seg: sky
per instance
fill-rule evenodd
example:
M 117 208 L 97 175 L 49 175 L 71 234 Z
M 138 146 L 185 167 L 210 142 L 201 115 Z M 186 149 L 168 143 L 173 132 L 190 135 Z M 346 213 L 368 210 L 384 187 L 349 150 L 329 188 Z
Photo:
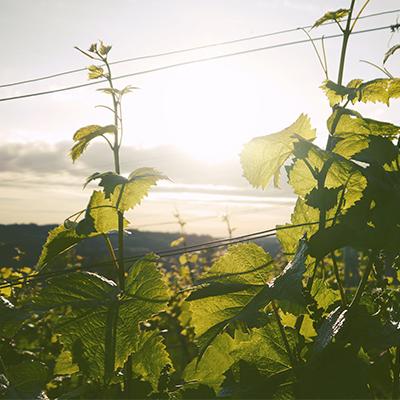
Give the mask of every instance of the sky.
M 324 147 L 326 139 L 326 122 L 330 109 L 320 86 L 325 77 L 311 46 L 307 43 L 174 68 L 124 79 L 116 83 L 121 87 L 130 84 L 139 88 L 124 99 L 124 140 L 122 156 L 122 172 L 127 174 L 137 167 L 155 167 L 172 179 L 158 185 L 138 208 L 128 214 L 132 227 L 144 230 L 177 231 L 174 214 L 178 211 L 187 222 L 187 232 L 226 236 L 228 230 L 220 217 L 227 212 L 238 235 L 263 230 L 288 221 L 295 199 L 284 180 L 281 189 L 269 188 L 265 191 L 253 189 L 242 176 L 239 157 L 243 145 L 254 137 L 279 131 L 291 124 L 303 112 L 309 115 L 318 135 L 316 143 Z M 113 46 L 109 57 L 111 61 L 241 38 L 311 24 L 327 11 L 348 7 L 349 0 L 287 0 L 121 0 L 117 3 L 109 0 L 0 0 L 0 27 L 2 58 L 0 65 L 0 85 L 86 66 L 91 63 L 73 47 L 88 48 L 91 43 L 101 39 Z M 85 207 L 93 186 L 83 191 L 82 184 L 91 173 L 112 170 L 112 157 L 104 143 L 92 143 L 82 159 L 73 164 L 68 157 L 74 131 L 87 124 L 112 124 L 108 111 L 94 107 L 109 100 L 93 86 L 71 91 L 0 103 L 0 223 L 60 223 L 68 216 Z M 378 70 L 359 60 L 367 60 L 381 65 L 387 47 L 400 42 L 400 34 L 386 30 L 354 36 L 350 41 L 344 82 L 354 78 L 370 79 L 383 76 Z M 112 68 L 115 76 L 195 59 L 262 47 L 306 38 L 304 32 L 299 31 L 240 43 L 116 65 Z M 82 72 L 44 81 L 0 89 L 1 98 L 88 82 L 87 73 Z M 357 109 L 369 117 L 400 123 L 399 102 L 394 102 L 390 110 L 385 105 L 368 105 Z M 326 41 L 330 78 L 335 80 L 340 49 L 340 39 Z M 360 20 L 358 30 L 394 24 L 397 14 Z M 400 8 L 397 0 L 371 0 L 364 14 Z M 310 31 L 315 36 L 337 33 L 337 27 L 333 25 Z M 399 58 L 393 57 L 387 66 L 395 74 L 400 73 Z

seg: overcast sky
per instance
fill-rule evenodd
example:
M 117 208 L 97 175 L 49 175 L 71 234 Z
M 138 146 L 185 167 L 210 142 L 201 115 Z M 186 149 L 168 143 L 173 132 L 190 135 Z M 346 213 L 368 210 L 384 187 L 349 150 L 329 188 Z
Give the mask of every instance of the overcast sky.
M 223 235 L 227 232 L 219 216 L 227 211 L 232 213 L 232 222 L 242 234 L 287 221 L 293 202 L 286 186 L 280 191 L 271 188 L 265 193 L 251 189 L 242 177 L 238 155 L 243 145 L 253 137 L 275 132 L 288 126 L 303 112 L 309 114 L 319 136 L 317 143 L 323 145 L 326 139 L 325 121 L 330 111 L 320 87 L 324 77 L 311 46 L 304 44 L 186 66 L 131 78 L 118 82 L 122 86 L 130 84 L 141 88 L 126 98 L 124 109 L 126 147 L 123 153 L 123 173 L 141 166 L 155 166 L 168 175 L 174 183 L 163 184 L 131 216 L 133 226 L 151 225 L 151 229 L 175 230 L 176 226 L 156 223 L 171 221 L 175 206 L 189 220 L 188 231 Z M 86 66 L 88 62 L 73 46 L 85 47 L 100 38 L 114 46 L 109 57 L 116 60 L 244 37 L 311 24 L 326 11 L 347 7 L 349 1 L 289 0 L 122 0 L 118 2 L 101 0 L 0 0 L 0 27 L 2 58 L 0 65 L 0 84 L 31 78 Z M 108 124 L 112 122 L 106 111 L 93 107 L 108 100 L 92 87 L 45 96 L 0 103 L 0 159 L 2 190 L 0 197 L 0 220 L 5 223 L 19 222 L 56 223 L 84 206 L 91 191 L 82 192 L 80 184 L 87 175 L 112 168 L 112 159 L 101 143 L 93 144 L 81 161 L 72 165 L 67 155 L 73 133 L 82 126 L 90 124 Z M 379 64 L 388 46 L 400 42 L 400 34 L 388 30 L 354 36 L 351 40 L 344 81 L 357 77 L 367 79 L 381 76 L 379 72 L 360 60 L 365 59 Z M 304 32 L 297 32 L 177 55 L 117 65 L 113 74 L 119 75 L 193 59 L 255 48 L 305 38 Z M 87 74 L 83 72 L 32 84 L 0 89 L 0 98 L 87 82 Z M 399 102 L 395 102 L 391 111 L 382 105 L 364 106 L 360 110 L 368 116 L 400 123 Z M 330 78 L 336 79 L 340 40 L 326 41 Z M 359 30 L 396 23 L 396 14 L 360 20 Z M 371 0 L 364 14 L 399 8 L 398 0 Z M 329 26 L 313 31 L 315 35 L 337 33 L 337 27 Z M 387 64 L 394 74 L 400 72 L 398 57 Z

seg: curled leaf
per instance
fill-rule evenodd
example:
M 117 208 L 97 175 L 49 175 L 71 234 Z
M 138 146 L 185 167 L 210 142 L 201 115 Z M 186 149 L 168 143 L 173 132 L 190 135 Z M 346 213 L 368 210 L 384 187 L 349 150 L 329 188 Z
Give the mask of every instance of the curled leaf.
M 320 18 L 316 21 L 312 27 L 313 28 L 314 28 L 318 27 L 326 22 L 331 21 L 335 21 L 339 22 L 340 20 L 348 15 L 350 10 L 348 9 L 339 9 L 335 11 L 330 11 L 326 13 Z
M 400 49 L 400 44 L 399 44 L 392 46 L 385 54 L 383 61 L 383 64 L 385 64 L 390 57 L 398 50 Z
M 70 155 L 73 161 L 76 161 L 83 153 L 89 144 L 91 140 L 97 137 L 102 136 L 107 133 L 111 133 L 116 134 L 116 129 L 115 125 L 99 126 L 101 125 L 89 125 L 79 129 L 74 135 L 72 139 L 76 142 L 70 151 Z

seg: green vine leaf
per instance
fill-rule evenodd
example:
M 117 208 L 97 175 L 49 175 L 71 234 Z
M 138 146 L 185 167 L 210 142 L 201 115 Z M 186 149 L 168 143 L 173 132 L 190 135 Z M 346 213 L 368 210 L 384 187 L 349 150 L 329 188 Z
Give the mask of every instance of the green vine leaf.
M 269 377 L 292 370 L 290 356 L 287 350 L 277 323 L 271 321 L 261 328 L 252 329 L 249 334 L 245 334 L 238 332 L 235 336 L 235 348 L 231 355 L 236 359 L 240 359 L 254 365 L 264 376 Z M 297 343 L 295 330 L 290 328 L 285 328 L 285 332 L 290 348 L 294 350 Z
M 347 318 L 348 310 L 338 307 L 329 314 L 319 330 L 318 331 L 318 335 L 315 341 L 313 349 L 315 353 L 318 353 L 325 349 L 332 341 L 338 333 L 342 330 Z
M 266 268 L 272 261 L 271 257 L 255 244 L 244 244 L 231 246 L 228 252 L 213 264 L 206 276 L 208 281 L 206 285 L 202 285 L 187 299 L 190 303 L 192 314 L 192 322 L 196 332 L 200 349 L 199 360 L 201 359 L 205 351 L 218 335 L 232 323 L 240 321 L 248 325 L 257 324 L 264 316 L 260 311 L 273 299 L 278 300 L 281 307 L 289 311 L 295 310 L 296 314 L 304 310 L 305 303 L 302 293 L 302 278 L 305 271 L 305 261 L 307 250 L 307 245 L 305 241 L 301 241 L 295 257 L 275 279 L 268 281 L 269 272 Z
M 67 220 L 64 224 L 57 227 L 50 232 L 42 250 L 41 254 L 37 263 L 38 268 L 44 268 L 59 255 L 63 254 L 81 241 L 90 238 L 116 230 L 118 227 L 118 215 L 117 210 L 110 200 L 105 198 L 104 192 L 98 191 L 94 191 L 90 199 L 85 213 L 85 217 L 78 223 Z M 129 226 L 129 221 L 124 218 L 124 227 Z
M 117 185 L 115 186 L 111 196 L 111 200 L 119 210 L 123 212 L 135 207 L 136 205 L 140 204 L 141 200 L 147 195 L 150 188 L 155 185 L 159 180 L 168 179 L 167 177 L 156 170 L 152 168 L 138 168 L 129 175 L 126 183 Z
M 400 133 L 400 127 L 390 123 L 367 118 L 363 118 L 360 114 L 351 110 L 337 107 L 330 117 L 328 118 L 327 125 L 330 132 L 336 136 L 345 137 L 350 134 L 382 136 L 389 137 L 397 137 Z
M 312 28 L 315 28 L 320 26 L 326 22 L 331 21 L 335 21 L 339 22 L 340 20 L 348 15 L 350 11 L 349 9 L 339 9 L 335 11 L 330 11 L 326 13 L 320 18 L 315 22 Z
M 62 351 L 59 355 L 56 361 L 56 363 L 54 367 L 54 374 L 57 375 L 71 375 L 76 373 L 80 370 L 77 364 L 73 363 L 72 359 L 72 355 L 71 352 L 67 351 Z
M 298 244 L 298 238 L 304 235 L 311 237 L 318 230 L 319 210 L 315 208 L 311 207 L 306 204 L 305 200 L 298 196 L 294 210 L 291 216 L 291 224 L 289 224 L 278 226 L 278 228 L 284 228 L 285 226 L 289 229 L 278 229 L 276 234 L 279 241 L 285 254 L 291 255 L 295 254 Z M 291 225 L 301 225 L 293 228 Z
M 105 194 L 100 191 L 94 191 L 91 197 L 86 210 L 85 218 L 76 225 L 75 230 L 77 234 L 81 235 L 92 236 L 113 231 L 118 229 L 118 214 L 117 210 L 110 200 L 106 198 Z M 125 218 L 124 223 L 124 227 L 128 226 L 129 223 Z
M 389 165 L 398 158 L 398 150 L 391 140 L 388 138 L 370 135 L 369 136 L 363 135 L 350 134 L 343 137 L 337 142 L 333 150 L 336 153 L 346 158 L 355 160 L 370 164 L 385 165 Z
M 335 290 L 327 286 L 327 282 L 321 279 L 315 279 L 312 287 L 311 294 L 317 303 L 318 307 L 323 309 L 326 311 L 337 303 L 339 303 L 341 299 L 340 298 L 340 294 L 338 290 Z
M 117 368 L 122 368 L 129 355 L 140 349 L 139 341 L 142 336 L 138 325 L 164 309 L 168 301 L 168 292 L 161 275 L 156 266 L 156 259 L 153 255 L 133 264 L 129 270 L 126 282 L 126 290 L 122 294 L 114 282 L 94 273 L 77 272 L 66 277 L 57 277 L 50 279 L 49 283 L 33 301 L 34 308 L 43 310 L 67 306 L 71 310 L 64 317 L 62 323 L 56 327 L 56 331 L 61 335 L 60 340 L 64 345 L 65 350 L 70 351 L 74 362 L 78 364 L 81 372 L 87 376 L 96 379 L 103 377 L 105 382 L 109 382 Z M 141 355 L 148 357 L 147 352 Z
M 337 203 L 339 194 L 342 187 L 334 188 L 324 188 L 326 187 L 320 188 L 316 187 L 310 191 L 305 197 L 306 203 L 310 206 L 319 209 L 328 211 L 335 207 Z
M 343 101 L 348 95 L 352 93 L 352 90 L 344 86 L 338 84 L 330 80 L 326 80 L 321 87 L 325 93 L 329 101 L 330 107 L 333 107 L 337 105 Z
M 70 249 L 82 240 L 88 237 L 87 236 L 83 236 L 76 233 L 75 229 L 70 229 L 66 228 L 64 224 L 57 227 L 50 231 L 45 244 L 44 245 L 41 254 L 37 263 L 37 268 L 42 269 L 48 265 L 55 257 L 65 252 Z
M 241 155 L 241 161 L 244 177 L 255 187 L 265 188 L 274 175 L 274 185 L 277 187 L 279 183 L 279 173 L 282 166 L 292 153 L 294 144 L 298 140 L 297 136 L 312 141 L 315 137 L 315 129 L 312 129 L 309 118 L 302 113 L 299 118 L 290 126 L 282 131 L 265 136 L 255 138 L 245 145 Z
M 363 193 L 367 185 L 367 180 L 363 174 L 361 168 L 356 164 L 338 155 L 325 151 L 310 143 L 304 140 L 295 144 L 295 157 L 299 156 L 302 158 L 296 158 L 291 166 L 287 167 L 288 172 L 289 182 L 297 195 L 304 197 L 307 195 L 317 186 L 319 177 L 322 170 L 328 168 L 324 184 L 325 188 L 330 189 L 340 189 L 343 193 L 343 203 L 341 209 L 343 211 L 351 207 L 363 197 Z
M 348 86 L 340 86 L 333 83 L 329 83 L 329 87 L 323 86 L 328 98 L 332 104 L 338 104 L 339 97 L 342 101 L 347 98 L 349 100 L 354 104 L 358 102 L 364 102 L 362 103 L 373 102 L 373 103 L 380 102 L 389 106 L 390 102 L 390 99 L 400 98 L 400 78 L 381 78 L 373 80 L 364 82 L 360 79 L 355 79 L 349 82 Z
M 155 169 L 144 167 L 135 170 L 126 178 L 113 172 L 97 173 L 97 172 L 88 177 L 86 181 L 85 186 L 92 181 L 99 179 L 99 186 L 104 188 L 104 192 L 106 199 L 110 199 L 112 205 L 122 212 L 126 211 L 138 205 L 145 196 L 147 196 L 149 189 L 156 184 L 159 180 L 168 178 Z
M 25 320 L 29 318 L 29 315 L 24 311 L 15 307 L 13 303 L 4 297 L 0 295 L 0 338 L 12 338 L 18 331 Z
M 10 382 L 10 387 L 14 392 L 14 396 L 10 396 L 9 398 L 33 398 L 38 399 L 43 398 L 41 394 L 50 378 L 48 367 L 44 363 L 33 360 L 27 360 L 17 364 L 9 365 L 7 368 L 7 377 Z
M 100 78 L 104 76 L 104 70 L 102 67 L 94 65 L 90 65 L 88 68 L 88 78 L 91 79 L 96 79 Z
M 172 362 L 168 353 L 165 345 L 159 331 L 142 331 L 138 340 L 137 341 L 136 349 L 132 355 L 132 369 L 133 375 L 138 377 L 150 383 L 154 391 L 157 391 L 160 375 L 165 367 L 170 366 L 170 372 L 173 372 Z
M 116 127 L 113 125 L 108 125 L 103 127 L 98 125 L 90 125 L 80 129 L 74 134 L 73 139 L 75 143 L 70 152 L 70 156 L 74 162 L 81 156 L 87 147 L 91 140 L 97 137 L 102 136 L 107 133 L 116 134 Z
M 226 378 L 224 374 L 234 363 L 237 357 L 232 357 L 231 353 L 234 349 L 234 340 L 226 333 L 225 333 L 218 336 L 213 342 L 205 351 L 203 356 L 199 362 L 198 358 L 193 359 L 186 367 L 182 376 L 186 382 L 202 384 L 206 385 L 214 389 L 217 394 Z

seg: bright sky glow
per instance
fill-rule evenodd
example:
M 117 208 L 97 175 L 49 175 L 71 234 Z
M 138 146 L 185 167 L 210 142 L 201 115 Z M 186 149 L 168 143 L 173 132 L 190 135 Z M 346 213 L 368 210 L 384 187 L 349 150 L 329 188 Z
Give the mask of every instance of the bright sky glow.
M 123 160 L 124 173 L 140 166 L 154 166 L 166 170 L 176 187 L 152 194 L 135 213 L 135 225 L 170 219 L 176 205 L 184 209 L 187 218 L 196 217 L 200 207 L 210 215 L 218 215 L 228 208 L 236 209 L 237 196 L 243 211 L 263 194 L 253 189 L 240 178 L 239 154 L 243 145 L 253 137 L 275 132 L 287 127 L 303 112 L 309 114 L 318 134 L 317 144 L 324 145 L 326 138 L 326 119 L 331 111 L 320 87 L 324 77 L 311 46 L 307 44 L 201 63 L 118 81 L 117 86 L 131 84 L 140 88 L 126 98 L 124 106 L 125 145 L 133 151 L 125 154 Z M 99 38 L 114 45 L 110 57 L 114 60 L 238 38 L 309 24 L 328 10 L 346 7 L 348 1 L 258 0 L 123 0 L 116 4 L 105 0 L 87 1 L 47 0 L 2 0 L 0 18 L 2 43 L 1 84 L 84 66 L 90 63 L 72 47 L 77 45 L 84 48 Z M 2 181 L 7 182 L 0 203 L 0 218 L 5 222 L 57 222 L 84 206 L 89 192 L 80 192 L 78 182 L 95 171 L 112 169 L 111 158 L 94 145 L 83 159 L 71 168 L 66 149 L 76 129 L 89 124 L 110 124 L 110 113 L 93 107 L 109 100 L 92 87 L 47 96 L 0 104 L 1 128 Z M 389 41 L 393 44 L 400 42 L 399 33 L 379 32 L 351 37 L 345 80 L 355 77 L 366 79 L 379 76 L 379 71 L 359 61 L 365 59 L 380 64 Z M 233 45 L 115 66 L 114 75 L 123 74 L 194 59 L 306 38 L 299 32 Z M 76 84 L 88 81 L 85 72 L 74 75 L 17 87 L 0 89 L 0 98 Z M 240 233 L 288 220 L 291 205 L 283 200 L 281 209 L 276 208 L 263 219 L 258 217 L 240 218 Z M 390 112 L 382 105 L 369 105 L 359 109 L 368 116 L 399 123 L 398 101 Z M 339 46 L 339 40 L 326 41 L 331 78 L 335 79 Z M 371 13 L 400 7 L 397 0 L 371 0 L 365 12 Z M 395 23 L 396 15 L 360 20 L 359 30 Z M 193 227 L 193 231 L 223 233 L 206 221 Z M 62 180 L 60 186 L 46 189 L 47 197 L 44 201 L 36 192 L 47 183 Z M 315 35 L 337 33 L 335 25 L 315 31 Z M 186 186 L 191 184 L 209 185 L 209 193 Z M 281 193 L 268 191 L 274 198 L 290 196 L 285 188 Z M 216 185 L 236 187 L 235 194 L 218 189 Z M 399 73 L 398 63 L 391 61 L 389 67 L 395 75 Z M 27 190 L 27 181 L 34 185 L 32 190 Z

